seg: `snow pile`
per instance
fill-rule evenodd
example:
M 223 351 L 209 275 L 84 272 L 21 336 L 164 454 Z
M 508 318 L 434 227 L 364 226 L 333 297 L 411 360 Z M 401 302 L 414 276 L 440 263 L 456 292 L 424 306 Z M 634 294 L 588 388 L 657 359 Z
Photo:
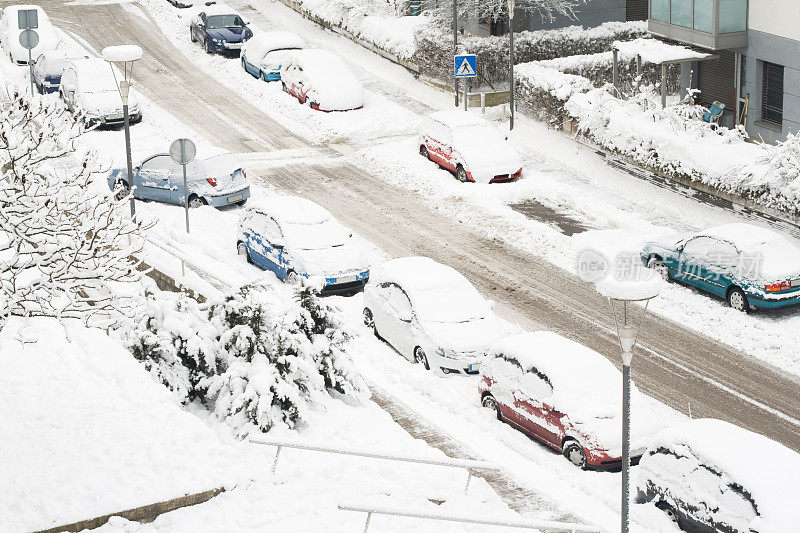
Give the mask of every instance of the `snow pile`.
M 139 46 L 133 45 L 119 45 L 115 46 L 110 46 L 103 49 L 101 54 L 103 59 L 108 62 L 131 62 L 141 59 L 143 55 L 143 51 Z
M 797 505 L 800 493 L 800 455 L 781 444 L 760 435 L 720 420 L 708 419 L 695 419 L 671 426 L 652 438 L 640 464 L 639 490 L 646 492 L 650 486 L 667 490 L 675 503 L 706 524 L 738 531 L 758 531 L 762 533 L 777 533 L 786 531 L 788 524 L 800 524 L 800 510 Z
M 429 18 L 422 16 L 398 16 L 397 11 L 392 9 L 390 2 L 374 0 L 363 1 L 353 0 L 299 0 L 299 5 L 306 16 L 316 22 L 341 28 L 355 36 L 403 59 L 409 59 L 416 51 L 414 36 L 417 29 L 428 24 Z
M 157 298 L 150 296 L 148 312 L 122 334 L 125 344 L 150 373 L 170 389 L 183 402 L 199 399 L 244 436 L 253 429 L 252 425 L 265 432 L 276 426 L 291 428 L 306 418 L 310 408 L 326 390 L 353 397 L 359 397 L 365 388 L 346 350 L 351 334 L 344 329 L 337 310 L 317 298 L 315 290 L 308 286 L 299 287 L 294 294 L 289 286 L 255 283 L 244 287 L 204 307 L 189 298 L 161 293 Z
M 154 382 L 129 354 L 100 330 L 86 329 L 73 322 L 65 327 L 50 318 L 29 319 L 11 318 L 0 333 L 0 435 L 0 469 L 3 481 L 0 485 L 0 530 L 10 533 L 45 529 L 220 487 L 230 488 L 247 474 L 239 465 L 238 453 L 195 416 L 182 410 L 163 387 Z

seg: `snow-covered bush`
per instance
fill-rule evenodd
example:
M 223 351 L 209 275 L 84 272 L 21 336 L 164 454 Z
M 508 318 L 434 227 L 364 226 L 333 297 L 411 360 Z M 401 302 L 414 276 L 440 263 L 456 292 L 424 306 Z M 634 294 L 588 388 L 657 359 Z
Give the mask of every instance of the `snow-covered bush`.
M 139 262 L 132 256 L 140 250 L 142 223 L 131 220 L 122 201 L 115 200 L 110 192 L 93 187 L 93 176 L 100 171 L 95 154 L 81 151 L 77 141 L 84 127 L 57 101 L 26 97 L 16 93 L 0 106 L 0 322 L 9 315 L 46 316 L 87 319 L 100 316 L 111 321 L 130 312 L 131 299 L 121 295 L 115 284 L 140 281 L 142 274 L 137 269 Z
M 186 297 L 163 294 L 157 300 L 152 297 L 146 314 L 132 327 L 123 332 L 124 343 L 155 377 L 173 391 L 183 403 L 197 399 L 227 422 L 241 435 L 246 435 L 254 425 L 264 433 L 275 426 L 293 428 L 302 420 L 317 397 L 325 392 L 359 398 L 366 388 L 347 351 L 350 335 L 343 327 L 338 310 L 318 298 L 316 288 L 302 286 L 295 290 L 260 282 L 242 287 L 221 299 L 202 305 Z
M 575 26 L 552 30 L 526 31 L 515 33 L 515 64 L 583 54 L 592 54 L 608 51 L 614 41 L 635 39 L 647 35 L 646 22 L 607 22 L 598 27 L 586 29 Z M 452 33 L 442 26 L 433 24 L 419 27 L 415 35 L 416 51 L 412 59 L 420 68 L 422 74 L 442 80 L 451 80 L 453 67 L 453 48 Z M 458 51 L 477 54 L 479 72 L 483 79 L 493 84 L 506 82 L 508 78 L 508 36 L 459 36 Z
M 538 62 L 533 62 L 519 65 L 515 73 L 515 89 L 517 97 L 517 107 L 529 116 L 557 127 L 565 114 L 564 107 L 565 103 L 576 93 L 584 93 L 594 89 L 591 81 L 579 75 L 567 74 L 545 66 Z

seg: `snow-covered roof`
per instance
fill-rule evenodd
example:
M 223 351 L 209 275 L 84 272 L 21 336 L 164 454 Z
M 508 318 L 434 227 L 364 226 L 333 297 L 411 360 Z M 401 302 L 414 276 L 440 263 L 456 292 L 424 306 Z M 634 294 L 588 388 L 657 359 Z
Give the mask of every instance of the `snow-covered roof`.
M 88 80 L 95 78 L 101 78 L 112 77 L 112 68 L 111 64 L 100 58 L 91 57 L 93 58 L 85 58 L 77 59 L 71 63 L 77 71 L 78 75 Z
M 332 218 L 331 214 L 321 206 L 307 199 L 298 196 L 282 195 L 271 195 L 257 200 L 251 203 L 250 208 L 260 211 L 276 219 L 279 223 L 294 224 L 320 224 Z
M 709 466 L 715 466 L 750 493 L 754 499 L 763 524 L 752 524 L 756 530 L 763 532 L 786 531 L 787 524 L 800 524 L 800 508 L 797 504 L 800 499 L 800 454 L 773 440 L 724 421 L 713 419 L 692 419 L 669 427 L 654 435 L 649 443 L 650 450 L 662 447 L 680 452 L 675 446 L 687 446 L 700 461 Z
M 706 229 L 701 234 L 720 238 L 732 242 L 741 250 L 748 250 L 762 245 L 780 242 L 784 240 L 780 235 L 773 231 L 766 228 L 745 223 L 732 223 Z
M 392 282 L 396 283 L 408 291 L 418 291 L 455 283 L 470 283 L 458 271 L 446 265 L 439 263 L 428 257 L 406 257 L 389 260 L 383 263 L 374 277 L 381 282 Z
M 487 123 L 484 119 L 466 111 L 457 110 L 437 111 L 428 117 L 452 128 L 454 128 L 477 125 L 486 125 Z
M 643 62 L 648 63 L 659 64 L 667 62 L 677 62 L 707 59 L 714 57 L 712 54 L 702 53 L 683 46 L 668 44 L 660 40 L 651 38 L 639 38 L 629 41 L 615 41 L 612 47 L 616 49 L 625 57 L 634 58 L 638 55 L 641 56 Z
M 301 49 L 306 47 L 305 42 L 298 36 L 292 32 L 284 31 L 274 31 L 272 32 L 264 32 L 256 34 L 253 38 L 249 39 L 243 47 L 243 51 L 253 60 L 261 59 L 269 51 L 280 49 Z
M 330 51 L 321 49 L 304 49 L 293 52 L 293 62 L 297 64 L 302 68 L 311 72 L 338 74 L 340 73 L 349 74 L 349 70 L 340 57 Z
M 227 5 L 223 4 L 212 4 L 211 6 L 207 6 L 202 10 L 207 16 L 224 15 L 239 15 L 234 9 Z

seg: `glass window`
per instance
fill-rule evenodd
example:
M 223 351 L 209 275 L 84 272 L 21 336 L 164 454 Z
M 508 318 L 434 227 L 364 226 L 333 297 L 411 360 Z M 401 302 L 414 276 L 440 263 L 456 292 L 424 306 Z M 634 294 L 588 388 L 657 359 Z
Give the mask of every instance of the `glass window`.
M 747 30 L 747 13 L 748 5 L 747 0 L 720 0 L 719 9 L 719 34 L 727 33 L 742 32 Z
M 651 0 L 650 5 L 650 17 L 651 19 L 665 22 L 669 22 L 669 0 Z
M 762 95 L 762 120 L 772 123 L 782 125 L 784 67 L 779 65 L 763 62 Z
M 714 29 L 713 18 L 713 8 L 714 0 L 694 0 L 694 29 L 708 33 L 713 33 Z
M 692 0 L 671 0 L 671 24 L 689 28 L 692 26 Z

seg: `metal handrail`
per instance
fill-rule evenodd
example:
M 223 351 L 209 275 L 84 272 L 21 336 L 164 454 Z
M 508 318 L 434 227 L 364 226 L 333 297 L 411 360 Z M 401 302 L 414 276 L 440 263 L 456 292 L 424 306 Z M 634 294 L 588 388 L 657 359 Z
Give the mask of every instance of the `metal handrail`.
M 253 443 L 278 447 L 272 467 L 272 475 L 275 473 L 282 448 L 288 448 L 319 452 L 379 459 L 458 468 L 463 468 L 467 470 L 468 474 L 464 490 L 465 495 L 467 493 L 474 470 L 500 470 L 501 466 L 485 461 L 453 458 L 447 457 L 433 457 L 429 458 L 409 455 L 381 453 L 373 450 L 340 448 L 306 443 L 260 439 L 256 437 L 249 440 Z
M 601 533 L 600 527 L 585 524 L 518 518 L 519 519 L 504 518 L 488 519 L 482 516 L 474 515 L 466 515 L 450 512 L 421 512 L 410 508 L 391 505 L 380 505 L 370 506 L 351 503 L 338 503 L 338 510 L 368 513 L 363 532 L 367 533 L 372 514 L 378 514 L 435 520 L 503 527 L 511 527 L 556 532 L 587 533 Z

